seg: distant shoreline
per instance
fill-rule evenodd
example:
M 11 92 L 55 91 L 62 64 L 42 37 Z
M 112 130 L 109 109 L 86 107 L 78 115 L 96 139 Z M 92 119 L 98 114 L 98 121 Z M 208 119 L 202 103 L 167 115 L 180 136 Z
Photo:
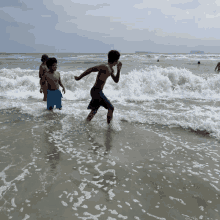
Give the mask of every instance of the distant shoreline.
M 20 52 L 18 53 L 14 53 L 0 52 L 0 55 L 9 54 L 46 54 L 50 55 L 57 54 L 82 54 L 80 55 L 89 54 L 101 54 L 105 55 L 108 53 L 84 53 L 68 52 L 57 52 L 49 53 L 49 52 L 47 53 L 43 52 L 27 53 Z M 147 52 L 135 51 L 137 52 L 126 53 L 120 52 L 120 54 L 167 54 L 171 55 L 176 54 L 196 54 L 200 55 L 207 54 L 220 54 L 220 53 L 213 53 L 207 52 L 201 53 L 197 52 L 199 53 L 194 52 L 182 53 L 181 52 L 175 53 L 168 53 L 152 52 Z

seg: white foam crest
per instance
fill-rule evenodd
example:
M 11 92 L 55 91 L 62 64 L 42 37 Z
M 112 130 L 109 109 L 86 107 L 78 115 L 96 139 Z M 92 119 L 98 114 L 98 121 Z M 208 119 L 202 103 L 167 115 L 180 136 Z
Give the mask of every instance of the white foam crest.
M 17 59 L 22 59 L 33 58 L 35 57 L 29 56 L 23 56 L 18 54 L 17 56 L 15 53 L 15 55 L 3 57 L 0 57 L 0 59 L 12 58 Z
M 220 55 L 218 54 L 159 54 L 153 53 L 155 54 L 148 53 L 150 54 L 146 53 L 140 54 L 142 53 L 138 53 L 131 55 L 134 60 L 135 58 L 139 60 L 154 59 L 171 60 L 189 60 L 187 61 L 194 60 L 218 60 L 220 59 Z M 129 56 L 127 55 L 123 55 L 125 56 L 121 56 L 121 60 Z
M 157 57 L 160 58 L 167 60 L 219 60 L 220 56 L 219 54 L 162 54 Z
M 19 68 L 9 69 L 4 68 L 0 70 L 0 76 L 4 76 L 10 79 L 11 78 L 17 78 L 19 76 L 23 75 L 27 75 L 35 73 L 38 74 L 38 70 L 24 69 L 22 69 L 18 67 Z
M 187 110 L 179 112 L 174 110 L 173 111 L 169 110 L 158 109 L 154 109 L 154 105 L 152 103 L 151 111 L 144 114 L 140 114 L 139 112 L 135 111 L 131 111 L 123 112 L 123 114 L 118 113 L 117 116 L 118 120 L 125 120 L 129 122 L 147 123 L 152 124 L 157 124 L 171 126 L 178 126 L 184 128 L 191 129 L 195 131 L 203 131 L 204 133 L 208 133 L 215 138 L 220 139 L 220 117 L 219 119 L 220 108 L 216 109 L 212 109 L 211 111 L 204 111 L 204 108 L 196 106 L 192 109 Z
M 200 76 L 196 76 L 186 69 L 179 69 L 175 67 L 162 68 L 155 66 L 151 66 L 147 68 L 140 70 L 134 70 L 125 75 L 126 74 L 122 74 L 120 81 L 117 85 L 110 78 L 106 85 L 104 91 L 107 96 L 112 100 L 123 101 L 148 101 L 153 99 L 164 98 L 186 98 L 190 97 L 195 98 L 199 98 L 218 99 L 218 95 L 219 89 L 217 78 L 220 78 L 219 76 L 214 77 L 206 79 Z
M 215 99 L 219 99 L 218 94 L 220 90 L 220 76 L 218 75 L 213 76 L 206 79 L 201 76 L 197 76 L 193 74 L 189 70 L 180 68 L 173 67 L 169 67 L 165 68 L 154 66 L 149 66 L 148 68 L 140 70 L 134 70 L 125 75 L 122 74 L 120 81 L 117 85 L 111 79 L 106 85 L 105 89 L 105 94 L 109 96 L 112 99 L 118 100 L 137 101 L 146 101 L 159 98 L 186 98 Z
M 38 70 L 25 70 L 18 68 L 14 69 L 4 69 L 0 70 L 0 81 L 1 79 L 0 88 L 0 96 L 6 97 L 9 99 L 26 99 L 30 97 L 40 99 L 42 99 L 42 95 L 39 91 L 40 87 L 39 83 Z M 66 94 L 62 98 L 69 100 L 74 100 L 87 99 L 91 97 L 89 91 L 96 77 L 91 75 L 86 77 L 79 81 L 75 81 L 74 76 L 76 75 L 78 76 L 83 72 L 79 70 L 80 71 L 70 71 L 66 72 L 60 71 L 61 75 L 62 82 L 65 86 L 66 90 Z M 93 78 L 92 83 L 87 77 Z M 61 91 L 63 89 L 60 87 Z
M 69 94 L 66 94 L 65 97 L 66 99 L 71 100 L 87 99 L 90 98 L 90 90 L 93 85 L 95 81 L 96 74 L 92 73 L 90 75 L 83 78 L 79 81 L 76 81 L 74 77 L 74 76 L 78 76 L 84 71 L 80 70 L 76 70 L 78 71 L 70 71 L 66 72 L 60 71 L 62 82 Z
M 119 83 L 116 83 L 109 77 L 104 88 L 104 92 L 109 99 L 113 101 L 146 101 L 163 98 L 183 98 L 219 100 L 220 84 L 220 75 L 214 74 L 210 75 L 204 74 L 199 76 L 186 69 L 173 67 L 164 68 L 155 66 L 151 66 L 140 70 L 135 69 L 125 74 L 122 69 L 122 71 Z M 38 70 L 23 70 L 19 68 L 14 69 L 4 69 L 0 70 L 0 78 L 1 82 L 0 87 L 0 95 L 12 99 L 16 99 L 21 98 L 26 99 L 30 97 L 42 99 L 42 94 L 39 93 L 40 85 L 39 86 Z M 76 74 L 78 76 L 84 71 L 80 70 L 74 71 L 60 71 L 62 82 L 66 89 L 66 94 L 63 94 L 63 100 L 81 100 L 90 99 L 90 90 L 94 84 L 96 79 L 97 73 L 92 73 L 79 81 L 76 81 L 74 77 Z
M 120 56 L 120 60 L 127 60 L 132 59 L 132 60 L 136 59 L 138 60 L 142 60 L 146 61 L 146 59 L 154 59 L 159 57 L 161 55 L 155 54 L 151 54 L 147 53 L 141 54 L 142 53 L 137 53 L 135 54 L 130 54 L 122 55 Z

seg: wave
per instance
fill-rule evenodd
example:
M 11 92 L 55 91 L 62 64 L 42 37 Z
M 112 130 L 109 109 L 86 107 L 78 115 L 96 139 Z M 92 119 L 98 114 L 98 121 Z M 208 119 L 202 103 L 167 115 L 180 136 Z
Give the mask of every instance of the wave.
M 188 129 L 205 134 L 209 134 L 214 137 L 220 140 L 220 121 L 219 117 L 220 109 L 217 101 L 220 101 L 219 95 L 220 89 L 220 75 L 215 74 L 198 76 L 186 69 L 171 67 L 164 68 L 155 66 L 150 66 L 146 68 L 138 70 L 134 69 L 126 74 L 122 72 L 120 80 L 117 84 L 109 77 L 104 88 L 104 92 L 109 99 L 117 106 L 114 116 L 115 124 L 120 128 L 120 121 L 125 120 L 132 123 L 138 123 L 157 124 L 169 126 L 176 126 Z M 40 88 L 38 74 L 38 70 L 24 70 L 17 68 L 15 69 L 4 69 L 0 70 L 0 96 L 8 99 L 5 101 L 1 100 L 1 108 L 10 108 L 17 107 L 30 114 L 36 115 L 46 114 L 46 110 L 45 103 L 35 101 L 32 103 L 30 98 L 42 100 L 43 95 L 38 92 Z M 90 99 L 90 90 L 94 83 L 97 74 L 93 73 L 79 81 L 75 81 L 74 75 L 79 75 L 84 71 L 79 70 L 75 71 L 60 71 L 62 82 L 66 88 L 66 94 L 63 95 L 63 101 L 73 100 L 70 102 L 65 102 L 65 106 L 62 111 L 62 114 L 73 114 L 77 117 L 86 117 L 88 113 L 87 106 Z M 106 123 L 106 110 L 102 107 L 99 112 L 99 117 L 95 117 L 94 121 L 98 123 L 99 119 Z
M 165 68 L 154 66 L 150 66 L 146 68 L 138 70 L 134 69 L 126 74 L 122 72 L 119 83 L 117 84 L 109 77 L 105 86 L 104 91 L 112 100 L 123 101 L 146 101 L 154 99 L 167 98 L 171 99 L 176 98 L 206 99 L 219 100 L 220 84 L 220 75 L 214 74 L 209 76 L 201 75 L 202 76 L 195 75 L 190 71 L 183 68 L 169 67 Z M 18 68 L 14 69 L 4 69 L 0 70 L 0 96 L 6 96 L 9 98 L 24 98 L 33 97 L 38 98 L 42 96 L 39 92 L 39 85 L 38 70 L 25 70 Z M 84 71 L 79 70 L 75 71 L 60 71 L 62 81 L 67 91 L 64 98 L 69 100 L 90 99 L 90 89 L 94 84 L 97 73 L 92 73 L 79 81 L 75 81 L 74 76 L 79 75 Z
M 26 56 L 19 54 L 13 54 L 15 55 L 10 55 L 3 57 L 5 56 L 0 56 L 0 59 L 31 59 L 29 58 L 34 59 L 36 58 L 32 56 Z M 40 61 L 40 58 L 39 59 Z
M 188 60 L 188 61 L 192 60 L 192 61 L 200 59 L 199 60 L 219 60 L 220 60 L 220 55 L 218 54 L 160 54 L 154 53 L 156 54 L 136 54 L 132 55 L 132 58 L 136 58 L 140 60 L 144 60 L 151 59 L 156 60 L 154 59 L 169 60 Z M 120 57 L 123 59 L 128 58 L 128 56 L 127 55 Z
M 220 55 L 218 54 L 186 54 L 182 55 L 184 54 L 180 54 L 178 55 L 171 55 L 165 56 L 165 59 L 170 60 L 196 60 L 200 59 L 198 60 L 218 60 L 220 59 Z

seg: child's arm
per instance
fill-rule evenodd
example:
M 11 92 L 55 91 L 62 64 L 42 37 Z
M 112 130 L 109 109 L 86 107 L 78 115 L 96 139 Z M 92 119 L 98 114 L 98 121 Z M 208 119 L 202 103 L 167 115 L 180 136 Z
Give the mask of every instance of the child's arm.
M 44 85 L 47 80 L 45 74 L 44 74 L 41 80 L 41 85 Z
M 75 80 L 79 80 L 83 78 L 85 76 L 91 73 L 91 72 L 95 72 L 100 71 L 100 70 L 102 67 L 102 65 L 97 65 L 99 66 L 95 66 L 88 69 L 79 76 L 80 77 L 75 76 Z
M 118 83 L 119 82 L 120 72 L 122 65 L 123 64 L 119 61 L 117 65 L 117 75 L 116 76 L 112 73 L 111 72 L 111 76 L 115 83 Z
M 63 88 L 63 91 L 65 95 L 65 87 L 63 85 L 61 81 L 61 77 L 59 76 L 59 81 L 58 81 L 59 84 Z M 59 74 L 60 75 L 60 74 Z
M 39 71 L 39 78 L 41 78 L 43 74 L 43 68 L 40 64 Z

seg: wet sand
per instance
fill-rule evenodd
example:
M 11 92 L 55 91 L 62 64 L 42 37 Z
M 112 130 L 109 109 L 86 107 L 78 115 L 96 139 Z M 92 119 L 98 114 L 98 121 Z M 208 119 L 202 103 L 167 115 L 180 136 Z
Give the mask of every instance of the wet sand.
M 20 112 L 19 108 L 0 110 L 0 212 L 1 220 L 8 219 L 60 219 L 109 219 L 179 219 L 220 219 L 220 186 L 219 179 L 220 175 L 219 160 L 220 150 L 218 141 L 208 136 L 179 128 L 155 125 L 133 123 L 122 121 L 118 130 L 105 125 L 106 121 L 100 119 L 101 126 L 95 121 L 87 124 L 84 120 L 57 112 L 51 113 L 47 112 L 41 116 L 35 116 Z

